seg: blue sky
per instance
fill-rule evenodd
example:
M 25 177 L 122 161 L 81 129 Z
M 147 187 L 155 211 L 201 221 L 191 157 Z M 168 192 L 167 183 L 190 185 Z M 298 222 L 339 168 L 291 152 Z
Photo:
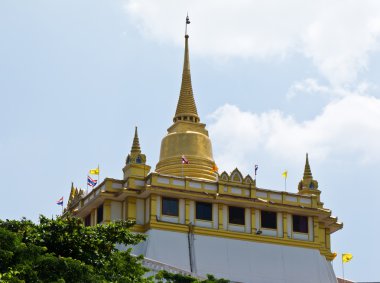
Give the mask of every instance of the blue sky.
M 122 166 L 131 147 L 134 125 L 138 126 L 141 145 L 150 165 L 154 168 L 159 156 L 160 143 L 172 121 L 179 93 L 183 56 L 184 18 L 188 10 L 192 22 L 189 27 L 192 80 L 199 116 L 207 125 L 213 145 L 215 160 L 221 170 L 232 171 L 236 166 L 245 174 L 253 174 L 254 164 L 259 164 L 258 185 L 265 188 L 284 190 L 281 172 L 288 170 L 288 191 L 296 192 L 297 185 L 302 176 L 305 156 L 308 151 L 313 175 L 319 182 L 323 201 L 344 224 L 344 229 L 332 235 L 333 252 L 352 252 L 355 258 L 345 266 L 346 277 L 362 281 L 374 281 L 380 278 L 378 266 L 379 242 L 380 188 L 378 180 L 380 165 L 380 97 L 379 93 L 380 61 L 380 3 L 373 1 L 215 1 L 136 1 L 24 1 L 2 0 L 0 4 L 0 174 L 1 180 L 0 219 L 28 217 L 36 221 L 39 214 L 54 215 L 61 211 L 55 203 L 62 195 L 67 199 L 71 183 L 85 189 L 87 170 L 100 164 L 102 177 L 122 178 Z M 333 262 L 337 275 L 341 275 L 340 260 Z

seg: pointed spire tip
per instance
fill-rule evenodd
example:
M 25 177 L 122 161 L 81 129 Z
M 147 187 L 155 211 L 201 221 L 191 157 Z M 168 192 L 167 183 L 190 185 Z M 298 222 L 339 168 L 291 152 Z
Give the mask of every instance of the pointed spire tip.
M 183 121 L 198 123 L 200 119 L 198 115 L 193 93 L 190 70 L 190 63 L 189 54 L 188 39 L 189 37 L 187 33 L 187 26 L 190 22 L 187 15 L 186 21 L 185 40 L 185 48 L 183 68 L 182 79 L 179 99 L 177 104 L 177 108 L 173 120 L 174 123 L 180 120 Z
M 135 131 L 133 141 L 131 152 L 139 152 L 140 154 L 141 150 L 139 142 L 137 126 L 135 126 Z

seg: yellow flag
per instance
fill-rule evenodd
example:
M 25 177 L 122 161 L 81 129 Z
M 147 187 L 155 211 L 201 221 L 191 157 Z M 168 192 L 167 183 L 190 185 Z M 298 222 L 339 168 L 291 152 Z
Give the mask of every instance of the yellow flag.
M 288 172 L 286 169 L 282 174 L 283 177 L 286 178 L 287 178 Z
M 343 253 L 342 255 L 342 259 L 343 263 L 349 262 L 353 257 L 354 256 L 350 253 Z
M 98 175 L 99 175 L 100 169 L 99 171 L 99 166 L 95 169 L 90 169 L 89 174 Z

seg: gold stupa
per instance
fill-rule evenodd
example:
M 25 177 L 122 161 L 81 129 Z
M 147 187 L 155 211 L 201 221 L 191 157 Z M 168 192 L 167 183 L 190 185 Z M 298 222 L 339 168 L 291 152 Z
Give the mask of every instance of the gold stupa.
M 160 158 L 156 168 L 157 173 L 185 177 L 197 178 L 215 181 L 216 175 L 213 170 L 215 164 L 213 158 L 211 142 L 204 124 L 200 122 L 194 98 L 191 80 L 188 41 L 189 37 L 186 33 L 185 38 L 185 49 L 182 80 L 180 94 L 172 126 L 167 129 L 168 133 L 163 139 L 161 145 Z M 187 164 L 182 164 L 182 155 L 190 162 Z

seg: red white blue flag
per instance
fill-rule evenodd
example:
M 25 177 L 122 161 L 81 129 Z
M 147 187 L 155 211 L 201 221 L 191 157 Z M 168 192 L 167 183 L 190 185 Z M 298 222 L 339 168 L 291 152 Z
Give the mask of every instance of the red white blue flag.
M 182 164 L 189 164 L 189 162 L 187 158 L 186 158 L 183 154 L 181 158 L 182 160 Z
M 94 179 L 89 176 L 87 178 L 87 185 L 92 186 L 90 187 L 95 187 L 97 183 L 97 180 Z
M 56 202 L 57 204 L 58 205 L 63 206 L 63 196 Z

